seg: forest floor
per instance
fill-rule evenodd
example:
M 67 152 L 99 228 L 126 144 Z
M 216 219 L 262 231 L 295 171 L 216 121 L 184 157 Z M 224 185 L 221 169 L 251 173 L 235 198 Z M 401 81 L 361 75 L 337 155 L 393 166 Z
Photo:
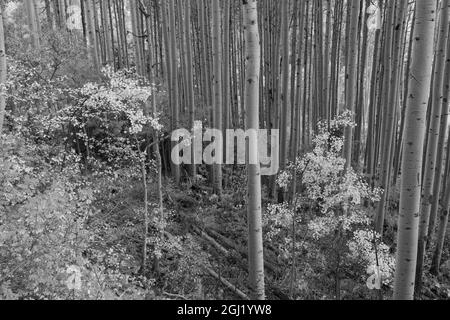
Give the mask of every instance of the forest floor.
M 173 255 L 171 248 L 162 249 L 161 260 L 153 261 L 146 272 L 146 277 L 154 283 L 146 298 L 150 299 L 245 299 L 249 294 L 247 263 L 247 215 L 244 197 L 245 188 L 236 188 L 236 186 L 245 186 L 245 178 L 236 174 L 229 177 L 228 186 L 225 190 L 221 199 L 212 194 L 212 189 L 204 182 L 188 182 L 177 188 L 170 180 L 164 181 L 163 191 L 165 214 L 170 216 L 164 232 L 169 246 L 173 239 L 192 240 L 200 246 L 193 246 L 191 253 L 184 252 L 185 257 L 196 260 L 185 262 L 185 267 L 179 265 L 181 256 Z M 336 298 L 335 277 L 309 257 L 311 253 L 305 252 L 303 262 L 302 252 L 298 253 L 297 265 L 306 267 L 305 275 L 296 274 L 297 289 L 293 291 L 291 266 L 286 264 L 276 243 L 265 242 L 265 250 L 266 290 L 268 299 L 327 299 L 331 300 Z M 108 221 L 108 234 L 101 235 L 105 248 L 119 245 L 138 262 L 142 259 L 142 219 L 138 213 L 142 210 L 144 194 L 143 189 L 137 181 L 134 186 L 113 195 L 114 200 L 109 202 L 91 223 Z M 424 290 L 421 298 L 425 300 L 450 299 L 450 266 L 448 261 L 444 266 L 442 274 L 436 278 L 427 272 L 424 277 Z M 342 300 L 380 299 L 379 291 L 372 291 L 357 278 L 352 279 L 351 270 L 340 280 L 340 295 Z M 149 184 L 149 202 L 156 202 L 157 184 Z M 393 294 L 389 285 L 382 288 L 382 296 L 386 299 Z M 186 270 L 186 274 L 191 275 L 191 279 L 180 279 L 180 272 L 184 267 L 192 270 Z M 143 271 L 136 268 L 131 272 L 131 276 L 138 276 Z M 448 247 L 443 256 L 450 257 Z M 313 241 L 306 236 L 301 242 Z

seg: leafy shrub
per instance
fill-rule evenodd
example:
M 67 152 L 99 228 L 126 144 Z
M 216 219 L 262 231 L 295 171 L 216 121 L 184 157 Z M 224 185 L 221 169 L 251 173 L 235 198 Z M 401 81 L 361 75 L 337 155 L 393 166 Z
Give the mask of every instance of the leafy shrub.
M 355 278 L 365 284 L 367 278 L 374 279 L 388 285 L 392 281 L 394 260 L 388 247 L 380 241 L 380 237 L 373 231 L 371 207 L 364 206 L 379 200 L 380 190 L 371 188 L 360 176 L 351 169 L 346 170 L 342 151 L 344 144 L 343 132 L 346 126 L 354 126 L 349 113 L 344 113 L 329 123 L 323 122 L 318 124 L 318 132 L 313 141 L 314 146 L 313 150 L 289 165 L 286 171 L 280 173 L 277 181 L 281 188 L 289 189 L 295 175 L 298 182 L 297 192 L 291 204 L 286 203 L 269 206 L 265 224 L 267 240 L 276 239 L 275 243 L 279 243 L 279 250 L 284 261 L 301 260 L 305 258 L 299 265 L 309 270 L 305 265 L 305 259 L 312 267 L 316 266 L 317 274 L 323 274 L 323 269 L 337 281 L 345 276 Z M 304 274 L 303 270 L 296 270 L 293 274 Z

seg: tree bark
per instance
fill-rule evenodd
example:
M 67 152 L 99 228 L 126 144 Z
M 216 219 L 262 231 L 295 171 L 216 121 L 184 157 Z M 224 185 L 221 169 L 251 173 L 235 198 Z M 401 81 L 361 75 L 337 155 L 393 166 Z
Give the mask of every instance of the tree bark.
M 396 268 L 394 286 L 394 300 L 412 300 L 414 296 L 418 233 L 420 212 L 421 179 L 423 158 L 423 151 L 426 129 L 426 116 L 428 103 L 430 95 L 430 89 L 432 74 L 433 52 L 433 38 L 436 15 L 436 0 L 431 0 L 416 1 L 416 16 L 414 30 L 415 35 L 412 52 L 409 85 L 409 90 L 405 122 L 405 141 L 403 149 L 400 206 L 398 229 L 398 246 L 396 258 Z
M 346 80 L 347 78 L 346 95 L 346 109 L 350 111 L 354 114 L 356 101 L 356 75 L 358 56 L 358 20 L 360 9 L 360 0 L 353 0 L 347 5 L 351 5 L 351 11 L 349 37 L 349 46 L 347 71 Z M 353 131 L 353 127 L 347 126 L 345 129 L 345 133 L 344 156 L 346 160 L 346 167 L 347 171 L 351 167 L 352 161 Z
M 262 230 L 261 187 L 261 175 L 259 161 L 255 164 L 248 163 L 248 234 L 249 268 L 250 285 L 252 291 L 251 298 L 259 300 L 265 300 L 264 264 Z M 260 67 L 260 41 L 258 25 L 257 0 L 243 0 L 243 19 L 245 39 L 246 56 L 245 85 L 245 102 L 248 129 L 259 130 L 259 89 Z M 254 159 L 258 159 L 258 148 L 257 143 L 252 144 L 248 143 L 248 159 L 253 155 Z

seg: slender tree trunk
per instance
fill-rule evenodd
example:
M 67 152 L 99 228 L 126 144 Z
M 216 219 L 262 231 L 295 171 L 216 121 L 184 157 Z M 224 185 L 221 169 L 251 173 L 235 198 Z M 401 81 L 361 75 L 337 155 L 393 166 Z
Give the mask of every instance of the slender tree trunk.
M 88 0 L 81 0 L 85 2 L 86 12 L 86 17 L 88 33 L 89 56 L 93 64 L 96 71 L 100 70 L 99 69 L 99 56 L 97 43 L 97 39 L 95 27 L 94 17 L 95 13 L 94 11 L 93 2 Z
M 27 10 L 28 16 L 28 21 L 30 29 L 31 35 L 32 44 L 34 49 L 39 50 L 40 48 L 40 43 L 39 28 L 38 17 L 36 14 L 35 0 L 25 0 L 26 12 Z
M 45 0 L 45 9 L 47 21 L 47 23 L 50 29 L 53 30 L 55 27 L 54 15 L 52 13 L 51 9 L 51 5 L 50 0 Z
M 369 13 L 367 13 L 367 9 L 370 4 L 370 0 L 366 0 L 365 4 L 366 13 L 362 14 L 362 18 L 361 27 L 363 29 L 362 33 L 361 46 L 361 51 L 359 63 L 359 81 L 357 99 L 357 109 L 356 118 L 355 139 L 354 137 L 355 142 L 353 160 L 355 165 L 354 166 L 356 171 L 360 171 L 360 163 L 361 149 L 363 145 L 362 141 L 362 137 L 364 129 L 364 114 L 366 109 L 365 88 L 366 81 L 365 78 L 367 68 L 366 67 L 368 43 L 368 30 L 367 21 L 369 17 Z M 360 9 L 364 9 L 363 7 Z
M 293 154 L 294 148 L 293 144 L 295 143 L 294 139 L 295 135 L 294 131 L 297 132 L 297 130 L 295 122 L 296 112 L 297 114 L 295 102 L 296 94 L 296 78 L 300 79 L 297 73 L 298 68 L 297 67 L 298 56 L 297 51 L 297 37 L 298 27 L 297 27 L 299 15 L 299 2 L 294 1 L 293 10 L 292 34 L 290 64 L 291 68 L 290 77 L 290 95 L 289 100 L 291 115 L 290 119 L 288 120 L 290 127 L 290 138 L 288 152 L 288 161 L 293 160 Z M 266 112 L 263 108 L 262 113 Z
M 288 119 L 289 99 L 288 95 L 289 81 L 289 59 L 290 55 L 289 48 L 289 24 L 290 20 L 289 13 L 289 0 L 281 0 L 281 46 L 282 54 L 281 58 L 282 64 L 281 95 L 280 96 L 281 114 L 280 131 L 281 129 L 280 138 L 280 170 L 284 170 L 286 166 L 288 156 L 287 145 L 288 124 L 287 117 Z
M 383 235 L 385 212 L 388 198 L 392 164 L 392 148 L 394 140 L 395 130 L 395 121 L 398 108 L 398 104 L 396 100 L 399 71 L 399 67 L 401 55 L 401 34 L 405 23 L 404 14 L 406 10 L 407 2 L 400 2 L 398 6 L 396 15 L 392 15 L 391 23 L 387 25 L 390 30 L 388 32 L 389 37 L 387 37 L 385 66 L 388 73 L 384 75 L 389 81 L 385 82 L 385 91 L 382 93 L 388 96 L 383 100 L 386 104 L 384 107 L 386 114 L 384 118 L 385 127 L 384 138 L 382 149 L 381 178 L 381 182 L 380 186 L 384 189 L 380 202 L 378 206 L 378 211 L 376 223 L 376 230 L 379 234 Z M 391 36 L 393 40 L 393 46 L 391 49 Z
M 253 299 L 264 300 L 265 298 L 263 245 L 262 232 L 261 185 L 261 174 L 258 160 L 256 165 L 248 163 L 248 224 L 249 232 L 248 243 L 249 271 L 250 283 Z M 260 63 L 260 41 L 258 25 L 257 0 L 243 0 L 243 14 L 246 52 L 246 64 L 245 79 L 246 77 L 245 99 L 247 122 L 248 129 L 259 130 L 259 93 Z M 258 149 L 257 143 L 249 144 L 248 145 L 248 158 L 258 159 Z
M 377 109 L 376 105 L 378 89 L 378 81 L 380 72 L 379 67 L 380 47 L 379 43 L 381 32 L 381 7 L 376 17 L 377 23 L 374 40 L 374 49 L 371 76 L 370 94 L 369 111 L 368 126 L 366 148 L 366 171 L 371 185 L 373 186 L 375 181 L 375 161 L 376 139 L 374 136 L 376 133 L 376 123 Z
M 194 90 L 193 81 L 193 66 L 192 49 L 193 49 L 191 41 L 191 9 L 190 0 L 183 0 L 184 2 L 185 15 L 184 20 L 185 51 L 186 51 L 185 59 L 186 69 L 186 73 L 187 101 L 189 113 L 189 120 L 190 128 L 193 129 L 194 128 L 195 114 Z M 196 173 L 196 167 L 194 161 L 192 161 L 192 165 L 190 167 L 192 176 L 195 177 Z M 191 154 L 194 156 L 194 153 Z
M 213 67 L 214 65 L 213 78 L 214 106 L 213 113 L 214 125 L 216 130 L 223 131 L 223 112 L 222 97 L 223 93 L 222 88 L 222 53 L 221 20 L 220 4 L 218 0 L 212 0 L 212 23 L 213 57 Z M 222 192 L 222 164 L 214 164 L 214 190 L 217 195 L 221 196 Z M 216 158 L 222 162 L 223 158 L 223 148 L 216 148 Z
M 431 241 L 434 235 L 437 214 L 439 203 L 439 199 L 441 188 L 444 154 L 444 145 L 447 134 L 448 114 L 448 89 L 449 83 L 448 72 L 450 72 L 450 67 L 448 71 L 444 71 L 443 76 L 442 90 L 439 97 L 441 104 L 440 128 L 437 152 L 437 157 L 435 169 L 435 174 L 433 190 L 433 199 L 431 208 L 427 240 L 427 245 Z M 445 67 L 446 69 L 450 58 L 449 52 L 450 48 L 450 30 L 447 30 L 446 35 L 447 50 L 442 54 L 446 56 L 445 61 Z M 449 10 L 447 5 L 447 15 Z
M 428 230 L 430 218 L 430 212 L 433 199 L 433 189 L 435 174 L 438 169 L 436 166 L 440 127 L 440 121 L 443 97 L 443 82 L 448 34 L 448 12 L 449 0 L 441 0 L 439 31 L 435 56 L 435 61 L 434 78 L 432 90 L 430 118 L 430 123 L 428 135 L 427 151 L 425 157 L 425 169 L 423 181 L 421 210 L 418 247 L 418 251 L 416 275 L 416 295 L 420 297 L 422 286 L 422 280 L 423 266 L 428 238 Z
M 135 58 L 136 70 L 139 75 L 143 76 L 145 75 L 144 66 L 144 61 L 142 45 L 141 37 L 142 35 L 139 28 L 140 20 L 139 18 L 140 14 L 138 7 L 139 3 L 135 0 L 129 0 L 129 4 L 131 16 L 132 31 L 132 35 L 134 42 Z
M 104 38 L 106 50 L 106 64 L 111 65 L 115 64 L 114 63 L 113 44 L 113 39 L 111 39 L 111 29 L 112 27 L 110 23 L 109 8 L 108 2 L 107 0 L 103 0 L 102 2 L 101 0 L 102 16 L 102 23 L 104 34 Z

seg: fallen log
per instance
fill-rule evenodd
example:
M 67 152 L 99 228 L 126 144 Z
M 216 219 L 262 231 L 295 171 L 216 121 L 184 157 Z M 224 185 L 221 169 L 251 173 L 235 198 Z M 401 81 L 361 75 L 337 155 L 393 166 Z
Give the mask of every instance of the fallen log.
M 211 269 L 207 267 L 205 267 L 205 269 L 210 275 L 218 280 L 226 287 L 233 292 L 242 299 L 245 300 L 250 300 L 250 298 L 235 286 L 225 279 L 219 276 L 216 272 Z
M 216 249 L 223 254 L 227 256 L 231 255 L 230 254 L 229 251 L 217 242 L 205 232 L 194 226 L 192 226 L 192 228 L 194 231 L 195 232 Z
M 237 245 L 227 238 L 216 231 L 211 229 L 206 229 L 206 232 L 211 233 L 209 234 L 219 239 L 223 244 L 236 251 L 242 256 L 246 259 L 248 259 L 248 254 L 245 249 L 242 248 Z M 271 272 L 277 275 L 277 271 L 275 265 L 271 262 L 266 259 L 268 258 L 265 258 L 264 263 L 264 267 Z

